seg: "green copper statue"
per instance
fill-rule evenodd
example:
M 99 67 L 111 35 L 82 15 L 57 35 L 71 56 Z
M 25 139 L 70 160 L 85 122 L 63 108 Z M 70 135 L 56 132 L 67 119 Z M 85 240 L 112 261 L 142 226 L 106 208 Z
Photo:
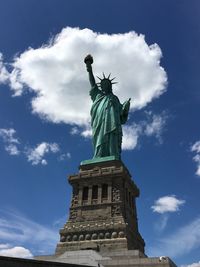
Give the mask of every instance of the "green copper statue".
M 104 74 L 102 79 L 98 77 L 100 79 L 100 83 L 96 83 L 93 73 L 92 68 L 93 59 L 91 55 L 86 56 L 84 61 L 86 65 L 87 70 L 89 74 L 89 79 L 91 86 L 90 94 L 93 104 L 91 110 L 91 121 L 93 140 L 94 154 L 94 158 L 99 158 L 111 156 L 114 156 L 115 159 L 120 159 L 121 154 L 122 134 L 122 125 L 127 121 L 130 104 L 130 99 L 121 104 L 117 96 L 113 94 L 112 89 L 113 79 L 110 79 L 110 75 L 106 78 Z

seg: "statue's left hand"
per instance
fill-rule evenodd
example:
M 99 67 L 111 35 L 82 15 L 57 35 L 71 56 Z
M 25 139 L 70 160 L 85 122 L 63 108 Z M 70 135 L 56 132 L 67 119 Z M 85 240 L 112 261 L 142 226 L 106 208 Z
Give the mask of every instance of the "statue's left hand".
M 130 97 L 125 103 L 125 107 L 126 106 L 130 107 L 130 103 L 131 99 Z
M 128 112 L 129 111 L 131 98 L 128 99 L 128 100 L 124 102 L 123 107 L 124 105 L 124 111 Z

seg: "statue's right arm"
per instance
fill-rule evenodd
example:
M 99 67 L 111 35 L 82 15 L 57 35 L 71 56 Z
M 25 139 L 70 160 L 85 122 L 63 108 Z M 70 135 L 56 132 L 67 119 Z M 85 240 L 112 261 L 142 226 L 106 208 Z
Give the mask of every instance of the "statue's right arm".
M 99 90 L 94 77 L 92 69 L 93 59 L 94 58 L 90 55 L 87 55 L 84 60 L 85 64 L 86 64 L 86 68 L 88 72 L 89 76 L 89 80 L 91 85 L 90 95 L 93 102 L 95 101 L 97 96 L 102 94 L 100 90 Z
M 86 66 L 89 76 L 89 80 L 92 88 L 93 87 L 96 85 L 96 84 L 92 69 L 92 65 L 90 64 L 86 64 Z
M 92 69 L 93 59 L 93 58 L 89 53 L 84 59 L 84 63 L 86 64 L 86 68 L 89 74 L 89 80 L 92 88 L 93 87 L 96 85 L 96 84 Z

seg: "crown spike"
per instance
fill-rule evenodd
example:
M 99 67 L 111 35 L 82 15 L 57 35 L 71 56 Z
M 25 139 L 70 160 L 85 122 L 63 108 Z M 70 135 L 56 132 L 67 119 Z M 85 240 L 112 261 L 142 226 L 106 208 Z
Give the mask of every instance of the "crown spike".
M 110 80 L 111 82 L 115 79 L 117 78 L 115 77 Z
M 103 78 L 105 79 L 106 78 L 104 72 L 103 73 Z
M 102 80 L 100 77 L 96 76 L 101 82 Z
M 112 82 L 112 84 L 117 84 L 119 82 Z
M 111 74 L 112 73 L 110 73 L 107 78 L 108 80 L 110 78 Z

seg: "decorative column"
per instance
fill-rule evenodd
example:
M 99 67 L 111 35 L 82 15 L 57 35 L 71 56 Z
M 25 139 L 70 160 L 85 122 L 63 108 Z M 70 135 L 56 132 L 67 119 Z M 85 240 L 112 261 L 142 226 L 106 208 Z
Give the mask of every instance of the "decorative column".
M 110 203 L 112 200 L 112 184 L 110 183 L 108 183 L 108 202 Z
M 89 185 L 88 199 L 88 204 L 90 205 L 92 202 L 92 185 Z
M 102 184 L 98 184 L 98 204 L 101 204 L 102 198 L 101 200 L 102 194 Z
M 83 187 L 80 187 L 79 190 L 78 201 L 78 203 L 81 207 L 82 203 L 83 191 Z

